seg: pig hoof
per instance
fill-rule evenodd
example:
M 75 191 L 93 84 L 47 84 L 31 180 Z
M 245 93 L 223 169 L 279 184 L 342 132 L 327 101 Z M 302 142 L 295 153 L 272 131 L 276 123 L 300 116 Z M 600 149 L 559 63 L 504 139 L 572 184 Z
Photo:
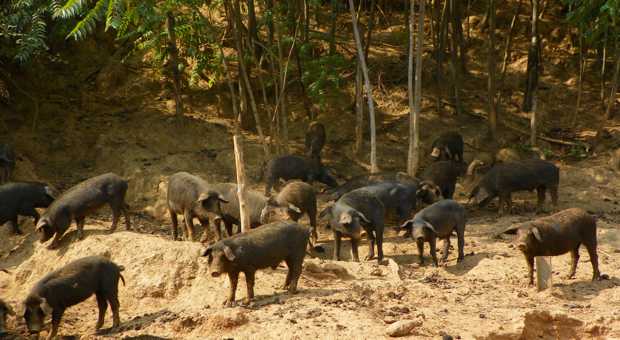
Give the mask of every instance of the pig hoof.
M 251 304 L 252 300 L 250 298 L 246 298 L 245 300 L 244 298 L 242 305 L 245 306 L 249 306 Z
M 364 259 L 365 261 L 369 261 L 373 259 L 374 259 L 374 254 L 373 256 L 369 255 L 367 255 Z
M 226 300 L 223 302 L 223 306 L 226 307 L 233 307 L 234 305 L 234 301 L 230 300 Z

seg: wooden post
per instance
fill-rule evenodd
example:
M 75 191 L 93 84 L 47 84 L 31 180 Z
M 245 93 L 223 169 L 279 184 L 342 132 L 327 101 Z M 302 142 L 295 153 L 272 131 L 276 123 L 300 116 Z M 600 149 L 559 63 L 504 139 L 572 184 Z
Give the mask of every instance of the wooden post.
M 536 284 L 538 291 L 541 291 L 551 287 L 552 285 L 552 272 L 551 257 L 535 257 L 536 279 Z
M 233 137 L 235 160 L 236 171 L 237 179 L 237 193 L 239 201 L 240 209 L 240 219 L 241 224 L 240 229 L 241 233 L 248 231 L 250 227 L 249 215 L 247 213 L 245 197 L 245 174 L 243 156 L 242 137 L 237 128 L 237 130 Z

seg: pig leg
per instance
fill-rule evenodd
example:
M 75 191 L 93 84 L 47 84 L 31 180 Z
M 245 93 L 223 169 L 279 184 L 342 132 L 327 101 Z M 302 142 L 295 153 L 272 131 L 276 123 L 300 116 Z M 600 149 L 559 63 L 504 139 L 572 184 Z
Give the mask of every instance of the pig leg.
M 359 262 L 359 251 L 358 253 L 359 240 L 357 239 L 351 238 L 351 244 L 352 250 L 351 248 L 353 260 L 356 262 Z M 374 254 L 372 254 L 373 256 L 374 258 Z
M 549 188 L 550 190 L 551 198 L 553 206 L 557 209 L 558 199 L 558 187 L 556 186 L 554 186 Z
M 318 240 L 317 226 L 316 215 L 316 209 L 312 210 L 314 211 L 309 211 L 308 214 L 312 231 L 312 244 L 316 244 Z
M 566 279 L 570 279 L 574 278 L 579 259 L 579 245 L 577 245 L 575 249 L 571 250 L 571 260 L 572 260 L 571 264 L 571 268 L 569 273 Z
M 178 221 L 176 213 L 169 209 L 169 213 L 171 218 L 172 226 L 172 234 L 173 240 L 178 240 Z
M 251 301 L 254 297 L 255 272 L 256 271 L 247 271 L 245 272 L 244 272 L 246 280 L 247 296 L 244 302 L 247 305 L 249 305 Z
M 64 309 L 54 309 L 52 312 L 52 327 L 50 332 L 48 335 L 47 339 L 50 340 L 55 338 L 58 332 L 59 327 L 62 317 L 64 313 Z
M 81 240 L 85 239 L 84 238 L 84 231 L 85 217 L 77 217 L 76 219 L 76 223 L 78 234 L 78 238 Z
M 229 221 L 224 221 L 225 228 L 229 238 L 231 236 L 233 235 L 233 223 Z M 219 229 L 219 226 L 218 227 Z
M 526 256 L 526 260 L 528 268 L 529 284 L 529 285 L 533 285 L 534 283 L 533 277 L 534 267 L 534 257 L 530 257 Z
M 119 313 L 120 303 L 119 304 L 117 293 L 113 293 L 108 297 L 108 301 L 110 305 L 112 311 L 113 321 L 113 328 L 116 328 L 120 326 L 120 317 Z
M 186 229 L 186 233 L 185 235 L 187 240 L 192 241 L 194 241 L 194 234 L 193 217 L 190 211 L 186 210 L 184 213 L 184 221 Z
M 61 238 L 62 238 L 62 234 L 58 232 L 56 232 L 53 239 L 51 243 L 48 247 L 48 249 L 53 249 L 57 248 Z
M 120 216 L 120 208 L 115 204 L 110 204 L 112 211 L 112 222 L 109 232 L 112 233 L 116 230 Z
M 224 301 L 223 305 L 228 307 L 232 307 L 234 303 L 235 299 L 235 296 L 238 282 L 239 272 L 235 271 L 233 272 L 229 272 L 228 274 L 230 286 L 229 294 L 228 298 Z
M 432 257 L 433 263 L 435 267 L 438 267 L 438 263 L 436 251 L 436 238 L 432 238 L 429 242 L 430 252 Z
M 341 238 L 342 236 L 340 232 L 334 230 L 334 249 L 333 260 L 335 261 L 339 261 L 340 259 Z
M 380 264 L 383 260 L 384 255 L 383 254 L 383 246 L 382 248 L 383 240 L 383 232 L 382 228 L 377 228 L 377 230 L 375 230 L 376 236 L 376 241 L 378 256 L 378 261 Z
M 289 294 L 293 294 L 297 293 L 297 289 L 298 281 L 300 277 L 302 271 L 303 257 L 300 259 L 294 259 L 286 263 L 289 268 L 289 273 L 287 276 L 288 282 L 287 286 Z
M 34 225 L 36 226 L 40 217 L 39 213 L 37 212 L 35 208 L 30 207 L 28 208 L 22 208 L 21 211 L 21 215 L 26 216 L 30 216 L 34 218 Z
M 540 187 L 536 189 L 537 191 L 537 213 L 543 213 L 544 211 L 544 205 L 546 192 L 546 188 L 544 187 Z
M 96 330 L 98 330 L 102 328 L 105 320 L 105 316 L 107 309 L 108 305 L 108 301 L 104 295 L 98 293 L 97 295 L 96 293 L 96 298 L 98 306 L 98 311 L 99 311 L 97 324 L 96 325 Z
M 592 280 L 600 280 L 601 276 L 598 265 L 597 244 L 596 240 L 595 238 L 593 242 L 584 242 L 585 247 L 586 246 L 588 253 L 589 254 L 593 269 L 593 275 Z
M 418 239 L 417 238 L 416 243 L 418 250 L 419 260 L 419 264 L 422 265 L 424 264 L 423 252 L 424 250 L 424 242 L 422 239 Z
M 374 258 L 375 254 L 374 253 L 375 237 L 372 230 L 366 230 L 367 235 L 369 243 L 369 252 L 367 256 L 365 257 L 365 261 L 368 261 Z
M 441 260 L 442 264 L 443 263 L 447 261 L 450 244 L 450 237 L 448 236 L 445 240 L 444 238 L 443 247 L 443 254 Z
M 465 225 L 463 224 L 457 228 L 457 236 L 458 250 L 458 254 L 457 263 L 463 262 L 464 258 L 464 235 Z
M 131 222 L 129 216 L 129 207 L 127 204 L 123 203 L 123 207 L 122 210 L 125 220 L 126 226 L 126 230 L 131 230 Z

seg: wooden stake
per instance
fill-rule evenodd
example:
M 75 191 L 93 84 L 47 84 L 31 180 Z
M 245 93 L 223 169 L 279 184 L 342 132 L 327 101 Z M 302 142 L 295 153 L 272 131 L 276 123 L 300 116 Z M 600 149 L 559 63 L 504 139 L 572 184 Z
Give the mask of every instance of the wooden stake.
M 551 287 L 552 285 L 552 272 L 551 257 L 536 257 L 535 260 L 536 275 L 537 281 L 536 279 L 536 284 L 538 291 L 541 291 Z
M 241 225 L 240 230 L 242 233 L 247 231 L 250 227 L 249 215 L 247 213 L 245 197 L 245 174 L 243 157 L 242 136 L 238 131 L 234 134 L 233 138 L 235 161 L 237 180 L 237 193 L 239 201 L 240 209 L 240 219 Z

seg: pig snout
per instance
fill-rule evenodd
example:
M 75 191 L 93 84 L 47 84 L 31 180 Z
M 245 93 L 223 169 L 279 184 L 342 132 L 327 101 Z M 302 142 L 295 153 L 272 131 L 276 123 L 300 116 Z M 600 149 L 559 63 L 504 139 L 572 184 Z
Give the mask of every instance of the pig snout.
M 216 271 L 211 271 L 211 276 L 215 278 L 219 277 L 221 274 L 220 272 Z

